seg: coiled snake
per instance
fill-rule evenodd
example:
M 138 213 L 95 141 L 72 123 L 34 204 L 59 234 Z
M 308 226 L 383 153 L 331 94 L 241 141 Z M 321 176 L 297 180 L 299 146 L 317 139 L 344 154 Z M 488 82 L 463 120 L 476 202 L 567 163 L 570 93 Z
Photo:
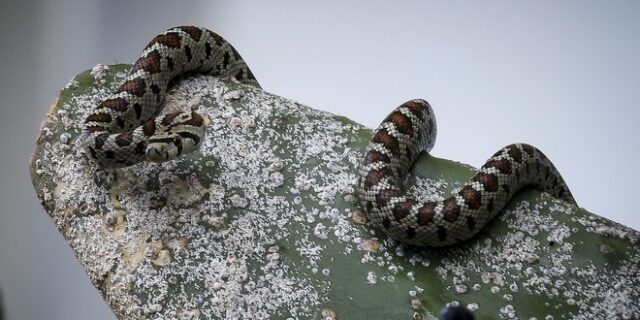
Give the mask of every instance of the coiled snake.
M 145 160 L 157 162 L 171 160 L 182 154 L 195 150 L 204 137 L 204 119 L 200 114 L 193 112 L 174 112 L 154 118 L 159 111 L 170 81 L 183 74 L 192 72 L 234 79 L 238 82 L 260 87 L 247 65 L 236 50 L 222 37 L 207 29 L 193 26 L 182 26 L 172 28 L 157 36 L 146 46 L 140 58 L 136 61 L 122 85 L 109 97 L 100 103 L 95 111 L 86 118 L 81 146 L 92 158 L 105 167 L 120 167 L 129 166 Z
M 472 237 L 498 213 L 518 189 L 530 186 L 575 204 L 574 200 L 566 184 L 551 162 L 538 149 L 526 144 L 512 144 L 495 153 L 458 192 L 443 201 L 421 203 L 405 194 L 402 188 L 403 179 L 420 153 L 431 149 L 435 141 L 436 131 L 435 117 L 429 104 L 423 100 L 412 100 L 395 109 L 374 132 L 359 168 L 361 179 L 357 188 L 361 203 L 373 225 L 380 227 L 391 237 L 405 243 L 421 246 L 442 246 L 454 244 Z M 230 78 L 242 83 L 259 87 L 258 83 L 245 62 L 231 45 L 216 33 L 200 27 L 181 26 L 172 28 L 157 36 L 148 44 L 121 86 L 86 118 L 82 146 L 91 157 L 105 167 L 124 167 L 146 160 L 155 162 L 171 160 L 182 154 L 195 150 L 204 137 L 204 122 L 202 116 L 194 112 L 175 112 L 153 118 L 161 111 L 160 106 L 171 80 L 185 73 L 194 72 Z
M 563 179 L 548 158 L 536 148 L 526 144 L 513 144 L 505 147 L 493 155 L 480 169 L 470 181 L 463 185 L 457 193 L 442 201 L 428 202 L 421 203 L 405 194 L 402 188 L 402 181 L 421 151 L 429 151 L 435 142 L 436 126 L 434 114 L 429 104 L 423 100 L 413 100 L 405 103 L 392 112 L 376 130 L 365 152 L 365 156 L 359 168 L 361 179 L 358 189 L 361 203 L 367 212 L 371 222 L 383 229 L 390 237 L 405 243 L 421 246 L 446 246 L 471 238 L 497 214 L 501 211 L 514 193 L 523 188 L 530 186 L 567 201 L 575 205 L 575 201 Z

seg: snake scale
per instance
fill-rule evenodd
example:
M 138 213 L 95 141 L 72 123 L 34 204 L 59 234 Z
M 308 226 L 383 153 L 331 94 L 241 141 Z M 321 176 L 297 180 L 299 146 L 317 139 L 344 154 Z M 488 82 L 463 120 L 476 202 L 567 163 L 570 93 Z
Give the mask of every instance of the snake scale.
M 356 188 L 363 206 L 371 223 L 385 231 L 392 238 L 411 245 L 436 247 L 451 245 L 471 238 L 502 210 L 514 193 L 525 187 L 533 187 L 575 205 L 575 201 L 562 177 L 545 155 L 536 148 L 526 144 L 512 144 L 495 153 L 457 193 L 442 201 L 420 202 L 405 193 L 402 184 L 411 167 L 421 152 L 430 150 L 435 143 L 436 127 L 434 112 L 425 100 L 411 100 L 396 108 L 377 128 L 365 151 L 365 156 L 359 167 L 360 181 Z M 247 65 L 235 49 L 219 35 L 207 29 L 193 26 L 182 26 L 172 28 L 157 36 L 147 45 L 120 87 L 99 105 L 85 120 L 82 146 L 89 156 L 104 167 L 125 167 L 145 160 L 156 162 L 167 161 L 196 149 L 204 137 L 204 120 L 200 114 L 193 112 L 174 112 L 159 116 L 163 99 L 172 80 L 179 76 L 193 72 L 229 78 L 242 83 L 260 87 Z

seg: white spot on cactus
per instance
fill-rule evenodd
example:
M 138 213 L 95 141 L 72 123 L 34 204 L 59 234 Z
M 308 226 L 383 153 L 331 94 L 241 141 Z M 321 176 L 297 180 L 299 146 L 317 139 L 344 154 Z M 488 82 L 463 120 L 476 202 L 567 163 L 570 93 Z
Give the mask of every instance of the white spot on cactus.
M 314 227 L 313 235 L 314 234 L 317 238 L 322 239 L 327 239 L 328 237 L 328 233 L 327 229 L 323 224 L 319 223 Z
M 247 199 L 244 198 L 236 194 L 235 194 L 230 197 L 230 200 L 233 207 L 236 207 L 243 208 L 247 207 L 248 203 Z
M 455 289 L 456 293 L 461 294 L 468 292 L 468 287 L 466 285 L 462 284 L 457 284 L 456 286 L 455 284 Z
M 378 276 L 373 271 L 369 271 L 367 274 L 366 281 L 367 279 L 367 283 L 372 284 L 376 284 L 378 280 Z
M 224 94 L 223 94 L 222 98 L 226 100 L 230 100 L 232 101 L 241 99 L 245 94 L 245 93 L 243 90 L 239 89 L 238 90 L 234 90 L 227 92 Z
M 278 187 L 283 185 L 284 183 L 284 175 L 280 172 L 272 172 L 269 177 L 270 182 L 273 187 Z
M 110 70 L 109 66 L 101 64 L 97 64 L 91 69 L 90 74 L 95 80 L 103 80 L 108 74 L 109 68 Z

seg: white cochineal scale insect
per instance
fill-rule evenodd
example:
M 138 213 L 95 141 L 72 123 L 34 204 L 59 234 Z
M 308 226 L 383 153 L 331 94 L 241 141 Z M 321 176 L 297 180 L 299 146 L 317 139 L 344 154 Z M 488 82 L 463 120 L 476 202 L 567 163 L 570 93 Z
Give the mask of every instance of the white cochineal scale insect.
M 472 237 L 496 215 L 519 189 L 530 186 L 574 204 L 576 203 L 562 178 L 551 162 L 537 148 L 524 144 L 514 144 L 501 149 L 486 162 L 471 180 L 455 194 L 442 201 L 420 203 L 402 191 L 402 182 L 420 153 L 431 149 L 435 141 L 436 127 L 433 111 L 425 100 L 412 100 L 400 106 L 389 115 L 376 130 L 366 149 L 364 158 L 359 168 L 361 179 L 357 187 L 362 205 L 365 209 L 372 224 L 381 228 L 392 238 L 408 244 L 422 246 L 444 246 L 454 244 Z M 200 113 L 181 111 L 158 116 L 169 85 L 176 77 L 191 73 L 208 74 L 259 87 L 258 83 L 247 65 L 235 49 L 219 35 L 207 29 L 193 26 L 181 26 L 172 28 L 157 36 L 149 43 L 119 88 L 99 105 L 85 120 L 83 136 L 79 142 L 88 155 L 104 167 L 125 167 L 144 161 L 162 162 L 174 159 L 182 154 L 196 150 L 203 139 L 205 122 Z
M 366 149 L 364 158 L 359 168 L 361 178 L 358 188 L 361 204 L 365 209 L 372 224 L 381 228 L 392 238 L 411 245 L 437 247 L 451 245 L 468 239 L 476 234 L 503 209 L 511 197 L 519 190 L 526 187 L 532 187 L 575 205 L 575 201 L 565 182 L 555 167 L 541 151 L 527 144 L 514 144 L 506 146 L 493 155 L 457 193 L 442 201 L 420 202 L 406 194 L 402 189 L 402 182 L 420 153 L 431 149 L 435 143 L 436 125 L 434 114 L 429 104 L 423 100 L 413 100 L 405 103 L 392 112 L 375 131 Z
M 133 165 L 144 160 L 158 162 L 172 160 L 182 154 L 196 150 L 204 137 L 205 122 L 200 113 L 181 111 L 158 116 L 170 82 L 177 77 L 189 73 L 207 74 L 224 78 L 230 78 L 241 83 L 260 87 L 247 65 L 235 49 L 219 35 L 207 29 L 193 26 L 181 26 L 172 28 L 157 36 L 146 46 L 140 58 L 136 61 L 125 80 L 113 94 L 99 104 L 96 108 L 85 120 L 83 137 L 80 144 L 90 157 L 105 167 L 123 167 Z

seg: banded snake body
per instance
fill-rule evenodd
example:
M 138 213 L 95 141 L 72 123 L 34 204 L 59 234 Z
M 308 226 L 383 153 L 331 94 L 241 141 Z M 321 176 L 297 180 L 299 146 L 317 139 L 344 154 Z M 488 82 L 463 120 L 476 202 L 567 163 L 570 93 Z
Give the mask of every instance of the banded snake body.
M 558 171 L 545 155 L 535 147 L 525 144 L 512 144 L 504 147 L 487 160 L 470 181 L 464 184 L 457 193 L 442 201 L 420 202 L 406 194 L 402 188 L 402 182 L 421 151 L 429 151 L 434 145 L 436 133 L 436 124 L 433 110 L 425 100 L 412 100 L 403 104 L 391 113 L 376 130 L 366 149 L 364 158 L 358 169 L 361 177 L 358 189 L 361 203 L 373 224 L 381 228 L 392 238 L 411 245 L 437 247 L 450 245 L 469 239 L 477 233 L 494 217 L 501 211 L 516 192 L 526 187 L 532 187 L 575 205 L 575 200 Z
M 526 144 L 513 144 L 505 147 L 492 156 L 459 191 L 445 200 L 432 202 L 420 202 L 405 193 L 401 185 L 420 152 L 430 150 L 434 143 L 436 134 L 435 117 L 429 104 L 423 100 L 412 100 L 403 104 L 392 112 L 375 131 L 366 149 L 364 158 L 359 167 L 360 181 L 356 188 L 362 205 L 371 223 L 380 228 L 390 237 L 407 244 L 433 247 L 451 245 L 468 239 L 474 235 L 502 210 L 514 193 L 525 187 L 530 186 L 575 204 L 574 200 L 566 184 L 552 163 L 537 149 Z M 146 46 L 140 58 L 136 61 L 122 85 L 86 118 L 81 146 L 89 156 L 104 167 L 120 167 L 129 166 L 145 160 L 157 162 L 171 160 L 182 154 L 196 150 L 204 137 L 204 119 L 199 113 L 180 111 L 158 116 L 165 95 L 172 79 L 184 74 L 193 72 L 229 78 L 244 84 L 260 87 L 246 63 L 228 42 L 212 31 L 195 26 L 181 26 L 172 28 L 157 36 Z

